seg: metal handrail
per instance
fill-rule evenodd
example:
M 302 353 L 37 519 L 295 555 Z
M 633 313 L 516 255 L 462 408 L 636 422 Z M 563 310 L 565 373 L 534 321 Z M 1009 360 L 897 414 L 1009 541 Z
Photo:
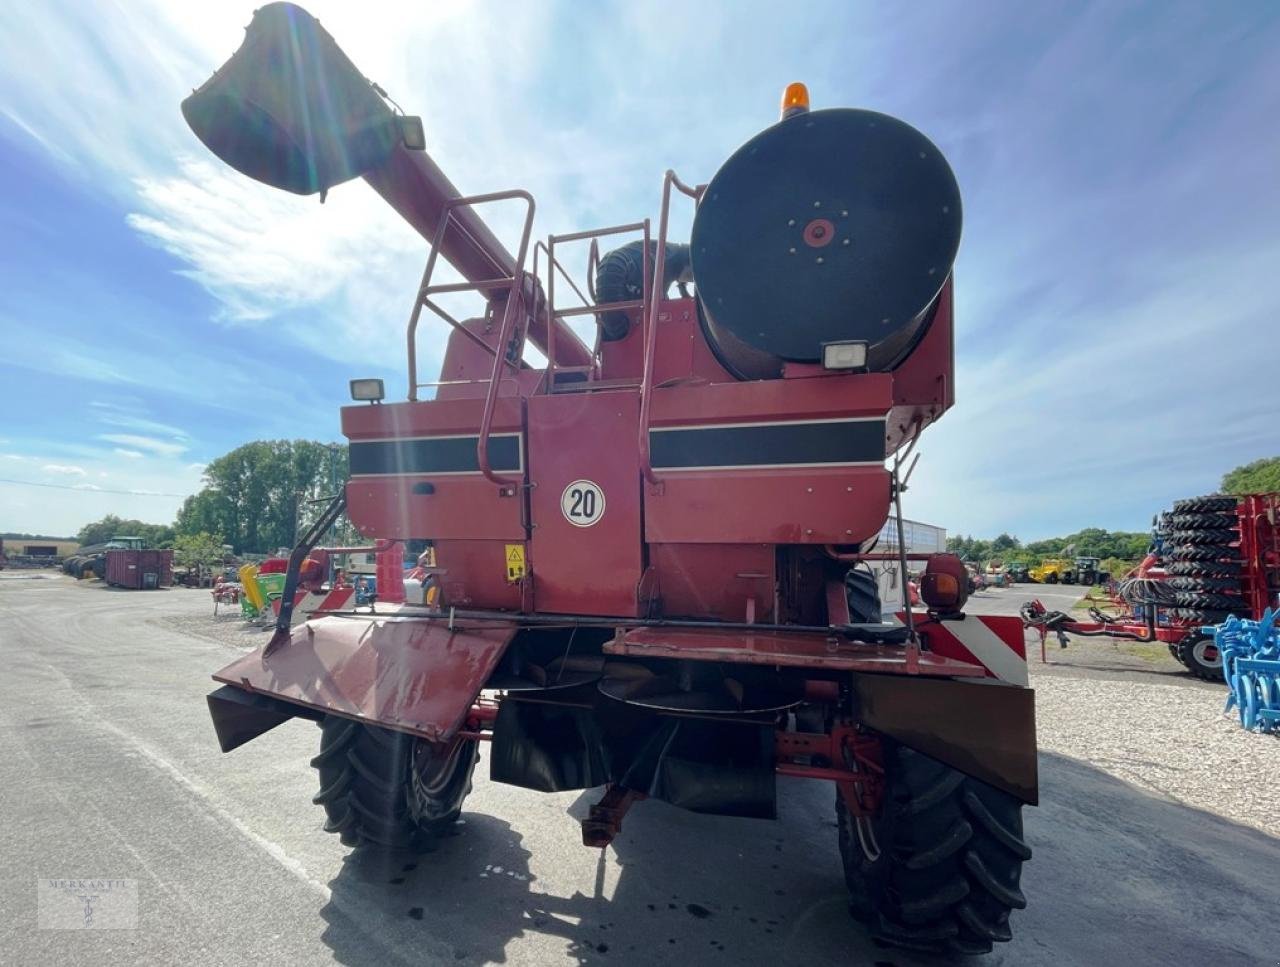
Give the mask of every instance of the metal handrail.
M 431 294 L 470 291 L 507 290 L 504 326 L 508 318 L 516 283 L 523 282 L 525 275 L 523 269 L 533 225 L 535 202 L 530 192 L 517 189 L 451 199 L 444 203 L 407 330 L 408 401 L 418 401 L 417 389 L 428 384 L 417 382 L 416 335 L 422 309 L 424 305 L 495 358 L 494 373 L 499 371 L 505 356 L 505 330 L 501 333 L 497 350 L 429 299 Z M 504 279 L 487 279 L 431 286 L 430 282 L 446 231 L 453 220 L 457 231 L 465 233 L 465 227 L 453 217 L 453 209 L 507 200 L 524 200 L 527 207 L 514 276 Z
M 659 480 L 652 467 L 649 436 L 649 427 L 652 398 L 656 336 L 660 304 L 666 289 L 665 270 L 665 259 L 671 191 L 673 185 L 684 194 L 697 200 L 701 190 L 684 184 L 672 170 L 668 169 L 664 177 L 657 246 L 656 270 L 653 274 L 645 333 L 644 367 L 640 393 L 639 447 L 641 468 L 644 478 L 651 484 L 657 484 Z M 645 256 L 647 270 L 648 262 L 648 239 L 646 235 Z
M 644 287 L 646 292 L 649 276 L 650 220 L 549 236 L 546 244 L 542 246 L 547 252 L 549 266 L 547 283 L 549 316 L 552 321 L 570 316 L 588 315 L 611 309 L 631 308 L 640 305 L 643 309 L 643 299 L 638 303 L 634 300 L 618 303 L 597 304 L 593 281 L 593 269 L 598 260 L 598 239 L 607 236 L 639 231 L 643 233 Z M 587 240 L 592 240 L 588 258 L 588 288 L 592 298 L 587 299 L 573 280 L 555 257 L 554 250 L 556 244 Z M 557 309 L 555 305 L 555 269 L 560 270 L 583 304 L 581 308 Z M 557 369 L 554 352 L 554 329 L 549 327 L 546 393 L 556 392 L 555 376 Z M 598 370 L 600 341 L 598 337 L 592 352 L 591 370 Z

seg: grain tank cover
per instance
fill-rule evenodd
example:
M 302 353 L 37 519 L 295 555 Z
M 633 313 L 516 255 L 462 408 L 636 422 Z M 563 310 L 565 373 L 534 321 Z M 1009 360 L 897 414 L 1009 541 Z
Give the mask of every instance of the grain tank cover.
M 182 103 L 182 113 L 195 134 L 217 156 L 243 174 L 277 188 L 303 195 L 327 191 L 330 187 L 359 176 L 385 162 L 405 136 L 404 121 L 392 111 L 312 15 L 294 4 L 279 2 L 260 7 L 246 30 L 243 44 L 220 70 Z
M 831 109 L 797 115 L 764 130 L 732 155 L 711 180 L 699 205 L 692 232 L 692 270 L 704 311 L 708 339 L 742 376 L 776 375 L 782 361 L 820 362 L 823 343 L 860 340 L 868 343 L 868 369 L 889 370 L 908 353 L 932 316 L 933 304 L 948 276 L 957 253 L 962 223 L 959 190 L 952 170 L 938 148 L 916 129 L 893 117 L 867 110 Z

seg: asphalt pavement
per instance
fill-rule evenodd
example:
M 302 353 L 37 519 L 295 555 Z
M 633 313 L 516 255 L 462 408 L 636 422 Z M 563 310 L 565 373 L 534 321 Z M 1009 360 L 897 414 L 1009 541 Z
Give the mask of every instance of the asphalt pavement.
M 489 783 L 483 758 L 457 835 L 421 857 L 352 854 L 321 828 L 321 810 L 312 804 L 317 728 L 295 720 L 224 757 L 217 748 L 205 706 L 210 674 L 240 653 L 228 644 L 175 631 L 169 617 L 212 612 L 203 591 L 124 592 L 20 572 L 0 573 L 0 911 L 0 964 L 350 964 L 828 964 L 909 965 L 933 962 L 872 945 L 846 911 L 829 785 L 806 780 L 783 784 L 778 823 L 697 816 L 651 801 L 635 806 L 615 844 L 603 851 L 581 847 L 578 821 L 599 792 L 543 795 Z M 976 963 L 990 965 L 1274 964 L 1280 957 L 1274 902 L 1280 894 L 1280 840 L 1137 788 L 1088 762 L 1042 754 L 1042 806 L 1025 813 L 1034 854 L 1022 881 L 1031 906 L 1013 917 L 1015 941 Z M 37 918 L 37 880 L 99 878 L 137 881 L 138 919 L 134 929 L 40 929 Z M 992 600 L 1021 600 L 1016 591 L 990 592 Z

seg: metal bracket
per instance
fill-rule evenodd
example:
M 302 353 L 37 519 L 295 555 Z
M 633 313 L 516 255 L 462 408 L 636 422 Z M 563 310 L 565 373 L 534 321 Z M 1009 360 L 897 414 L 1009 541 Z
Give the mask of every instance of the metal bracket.
M 609 785 L 601 801 L 591 806 L 588 817 L 581 821 L 584 846 L 602 848 L 609 845 L 620 831 L 623 819 L 632 804 L 648 797 L 645 793 L 615 785 Z

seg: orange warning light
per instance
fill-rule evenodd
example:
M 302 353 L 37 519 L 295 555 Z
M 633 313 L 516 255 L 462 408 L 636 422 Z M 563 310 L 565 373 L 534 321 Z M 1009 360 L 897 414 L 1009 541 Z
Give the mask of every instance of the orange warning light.
M 810 106 L 809 93 L 805 84 L 798 82 L 794 82 L 787 85 L 783 94 L 781 106 L 781 119 L 786 119 L 795 115 L 808 112 Z

